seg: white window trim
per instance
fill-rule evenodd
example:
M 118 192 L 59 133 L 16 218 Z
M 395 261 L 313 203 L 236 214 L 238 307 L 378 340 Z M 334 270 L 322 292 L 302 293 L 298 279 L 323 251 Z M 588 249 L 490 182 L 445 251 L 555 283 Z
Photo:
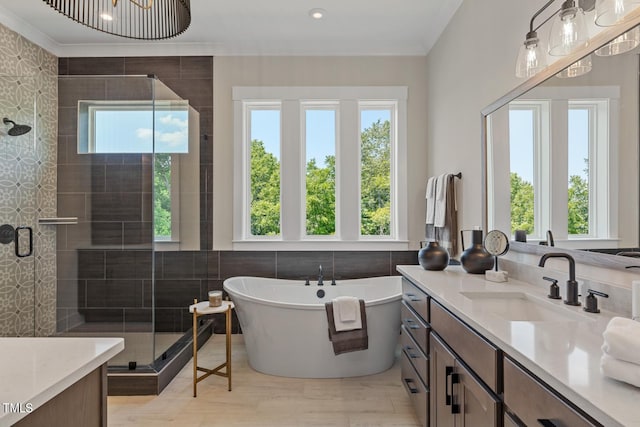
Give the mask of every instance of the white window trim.
M 397 126 L 395 130 L 396 142 L 392 155 L 395 164 L 405 165 L 407 160 L 406 133 L 407 99 L 408 87 L 233 87 L 232 92 L 234 107 L 234 203 L 233 248 L 240 250 L 404 250 L 408 249 L 407 181 L 406 168 L 392 166 L 392 194 L 396 196 L 392 216 L 395 221 L 393 228 L 394 237 L 360 236 L 360 224 L 359 197 L 355 198 L 344 191 L 345 182 L 356 183 L 359 192 L 359 167 L 353 167 L 359 157 L 359 144 L 345 144 L 344 141 L 359 140 L 358 101 L 396 101 Z M 299 114 L 301 102 L 313 100 L 314 104 L 322 101 L 339 102 L 337 121 L 336 162 L 336 228 L 336 236 L 321 238 L 314 236 L 305 236 L 303 220 L 306 216 L 300 214 L 304 181 L 297 179 L 289 179 L 281 172 L 281 234 L 277 236 L 252 236 L 248 233 L 249 209 L 248 162 L 246 140 L 249 134 L 246 125 L 245 102 L 272 102 L 282 100 L 281 164 L 294 157 L 298 167 L 286 168 L 295 178 L 301 176 L 302 144 L 298 143 L 302 131 L 300 121 L 289 123 L 285 121 L 295 107 L 295 115 Z

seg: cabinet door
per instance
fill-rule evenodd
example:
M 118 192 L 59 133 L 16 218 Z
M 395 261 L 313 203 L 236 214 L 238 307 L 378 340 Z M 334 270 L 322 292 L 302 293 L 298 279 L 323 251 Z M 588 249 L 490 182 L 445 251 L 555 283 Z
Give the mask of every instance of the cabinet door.
M 501 405 L 499 400 L 462 364 L 456 359 L 455 373 L 452 379 L 454 399 L 459 405 L 459 412 L 456 423 L 456 427 L 488 427 L 497 426 L 500 417 Z
M 455 415 L 458 402 L 454 402 L 452 387 L 453 389 L 452 378 L 455 367 L 455 358 L 444 346 L 438 337 L 433 332 L 430 336 L 430 400 L 431 404 L 430 413 L 431 426 L 444 427 L 451 427 L 455 426 Z

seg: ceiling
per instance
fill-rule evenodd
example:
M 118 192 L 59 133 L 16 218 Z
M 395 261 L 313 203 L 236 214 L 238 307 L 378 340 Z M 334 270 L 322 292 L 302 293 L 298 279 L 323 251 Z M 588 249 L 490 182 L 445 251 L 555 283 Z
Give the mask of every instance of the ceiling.
M 444 29 L 463 0 L 228 0 L 224 1 L 204 0 L 191 0 L 192 23 L 185 33 L 167 41 L 142 42 L 108 35 L 81 25 L 54 10 L 42 0 L 0 0 L 0 22 L 59 57 L 154 55 L 426 55 Z M 311 19 L 309 11 L 314 8 L 326 9 L 326 16 L 320 20 Z

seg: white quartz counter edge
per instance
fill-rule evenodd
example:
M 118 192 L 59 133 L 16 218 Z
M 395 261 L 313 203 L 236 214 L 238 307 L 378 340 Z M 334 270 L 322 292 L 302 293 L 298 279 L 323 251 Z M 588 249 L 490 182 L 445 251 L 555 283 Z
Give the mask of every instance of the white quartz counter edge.
M 29 402 L 34 411 L 76 382 L 103 364 L 124 349 L 124 340 L 120 338 L 92 338 L 46 337 L 39 338 L 23 337 L 19 338 L 0 338 L 0 426 L 10 426 L 28 415 L 28 411 L 14 412 L 5 410 L 3 403 L 22 404 L 25 409 Z
M 603 376 L 599 368 L 603 332 L 614 313 L 587 314 L 582 312 L 582 308 L 566 306 L 560 301 L 547 300 L 586 319 L 573 322 L 517 322 L 522 331 L 529 331 L 532 337 L 528 341 L 515 331 L 516 326 L 489 314 L 475 311 L 470 300 L 460 293 L 472 291 L 493 292 L 516 291 L 542 298 L 546 297 L 546 288 L 511 279 L 506 283 L 500 284 L 483 280 L 485 276 L 467 274 L 459 267 L 450 266 L 442 272 L 425 271 L 419 266 L 398 266 L 397 270 L 470 326 L 606 427 L 640 427 L 640 389 Z M 564 278 L 558 277 L 562 290 Z M 564 352 L 560 347 L 567 347 Z

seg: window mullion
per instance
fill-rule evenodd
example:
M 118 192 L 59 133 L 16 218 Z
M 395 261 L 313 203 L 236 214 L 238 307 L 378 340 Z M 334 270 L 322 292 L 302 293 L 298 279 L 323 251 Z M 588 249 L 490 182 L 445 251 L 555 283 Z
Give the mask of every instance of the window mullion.
M 339 140 L 337 162 L 336 168 L 339 176 L 339 189 L 337 193 L 339 222 L 340 229 L 337 230 L 342 240 L 351 241 L 358 240 L 360 225 L 360 197 L 359 193 L 360 183 L 360 162 L 359 155 L 360 141 L 358 109 L 358 104 L 356 100 L 343 100 L 340 104 L 339 114 L 340 114 Z
M 302 182 L 300 178 L 303 174 L 301 164 L 302 157 L 300 139 L 301 134 L 300 103 L 296 100 L 285 100 L 282 104 L 282 112 L 281 125 L 282 133 L 281 156 L 281 230 L 283 240 L 292 240 L 296 241 L 301 239 L 303 209 Z

